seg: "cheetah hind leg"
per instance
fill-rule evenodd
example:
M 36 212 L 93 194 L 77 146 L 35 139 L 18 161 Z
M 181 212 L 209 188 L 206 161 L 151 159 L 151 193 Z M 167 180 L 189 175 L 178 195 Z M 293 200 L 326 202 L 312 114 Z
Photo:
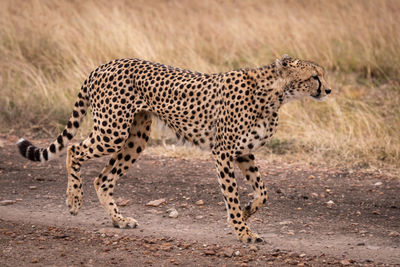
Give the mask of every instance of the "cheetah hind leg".
M 111 153 L 102 149 L 101 151 L 98 149 L 102 143 L 96 143 L 92 141 L 95 140 L 96 133 L 92 132 L 89 137 L 79 144 L 75 144 L 68 147 L 67 151 L 66 164 L 68 176 L 68 182 L 66 194 L 66 203 L 72 215 L 77 215 L 79 210 L 82 205 L 83 193 L 82 182 L 80 170 L 81 170 L 81 165 L 86 161 L 94 157 L 100 157 Z
M 69 209 L 70 214 L 77 215 L 79 210 L 82 206 L 83 194 L 82 181 L 80 173 L 80 169 L 83 162 L 75 157 L 80 153 L 76 151 L 78 147 L 78 150 L 80 146 L 72 145 L 68 147 L 67 152 L 66 162 L 68 177 L 68 182 L 66 194 L 66 204 Z
M 104 208 L 107 212 L 112 220 L 114 226 L 120 228 L 134 228 L 139 225 L 135 219 L 128 217 L 123 217 L 120 212 L 113 198 L 115 185 L 118 180 L 132 165 L 139 158 L 140 154 L 144 149 L 149 138 L 151 125 L 152 122 L 151 117 L 148 113 L 138 113 L 136 115 L 127 139 L 122 149 L 118 152 L 113 154 L 107 166 L 103 170 L 99 177 L 95 179 L 94 184 L 99 200 Z

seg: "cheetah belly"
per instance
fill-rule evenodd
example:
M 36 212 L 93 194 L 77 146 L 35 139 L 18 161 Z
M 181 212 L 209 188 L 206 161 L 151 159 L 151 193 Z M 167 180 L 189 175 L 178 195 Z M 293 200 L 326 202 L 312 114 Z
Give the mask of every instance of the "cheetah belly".
M 177 121 L 179 120 L 169 117 L 157 117 L 162 121 L 175 133 L 178 139 L 182 139 L 198 146 L 202 149 L 208 150 L 212 148 L 214 144 L 215 128 L 212 121 L 208 122 L 200 120 L 194 121 L 186 119 L 182 121 L 183 120 Z

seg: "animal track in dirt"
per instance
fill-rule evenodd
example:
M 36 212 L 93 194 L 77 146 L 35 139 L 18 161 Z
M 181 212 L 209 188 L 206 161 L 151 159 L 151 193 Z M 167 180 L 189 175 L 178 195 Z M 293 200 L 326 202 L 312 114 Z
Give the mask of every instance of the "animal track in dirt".
M 51 264 L 122 265 L 142 264 L 155 265 L 244 265 L 254 266 L 296 264 L 320 265 L 326 263 L 337 265 L 375 265 L 379 263 L 393 265 L 400 263 L 400 182 L 398 178 L 379 172 L 284 164 L 272 164 L 262 160 L 257 161 L 270 196 L 264 208 L 250 219 L 249 226 L 267 240 L 263 244 L 251 245 L 239 243 L 226 221 L 226 213 L 217 181 L 214 163 L 210 160 L 191 160 L 145 155 L 117 183 L 115 197 L 121 205 L 122 213 L 139 221 L 140 226 L 136 229 L 115 229 L 99 203 L 93 188 L 93 180 L 105 165 L 106 159 L 96 159 L 85 164 L 82 171 L 84 194 L 84 204 L 77 216 L 71 216 L 65 206 L 66 174 L 63 156 L 45 165 L 28 162 L 18 155 L 14 145 L 6 142 L 0 150 L 0 266 L 28 265 L 34 263 L 45 265 Z M 237 177 L 242 204 L 248 203 L 252 191 L 237 170 Z M 149 201 L 165 199 L 159 206 L 145 206 Z M 169 217 L 169 209 L 176 209 L 179 215 L 174 218 Z

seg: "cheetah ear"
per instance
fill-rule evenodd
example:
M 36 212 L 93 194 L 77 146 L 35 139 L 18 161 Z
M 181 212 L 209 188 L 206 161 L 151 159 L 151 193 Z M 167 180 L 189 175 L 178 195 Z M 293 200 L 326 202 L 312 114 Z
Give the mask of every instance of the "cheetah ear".
M 281 70 L 282 68 L 282 61 L 280 59 L 276 59 L 275 61 L 275 65 L 278 70 Z
M 285 62 L 285 60 L 276 59 L 275 61 L 275 65 L 278 71 L 283 71 L 287 66 L 287 62 Z
M 276 59 L 275 61 L 275 65 L 276 65 L 278 71 L 280 71 L 284 69 L 286 66 L 287 68 L 287 60 L 291 59 L 291 57 L 286 54 L 283 55 L 281 61 L 280 59 Z

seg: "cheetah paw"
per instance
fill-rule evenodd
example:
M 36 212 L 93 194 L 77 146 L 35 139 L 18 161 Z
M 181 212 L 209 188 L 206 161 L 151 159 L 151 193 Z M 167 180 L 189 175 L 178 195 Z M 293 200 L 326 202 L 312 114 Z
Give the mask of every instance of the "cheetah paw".
M 134 219 L 130 217 L 126 217 L 124 218 L 119 219 L 121 220 L 115 221 L 113 223 L 114 227 L 119 228 L 137 228 L 135 227 L 139 226 L 138 222 Z
M 251 232 L 250 232 L 246 234 L 243 234 L 238 237 L 241 242 L 248 243 L 257 243 L 264 242 L 264 239 L 262 238 L 257 234 L 255 234 Z
M 66 204 L 69 209 L 70 214 L 73 215 L 77 215 L 81 206 L 82 200 L 83 199 L 78 196 L 72 196 L 67 194 Z

